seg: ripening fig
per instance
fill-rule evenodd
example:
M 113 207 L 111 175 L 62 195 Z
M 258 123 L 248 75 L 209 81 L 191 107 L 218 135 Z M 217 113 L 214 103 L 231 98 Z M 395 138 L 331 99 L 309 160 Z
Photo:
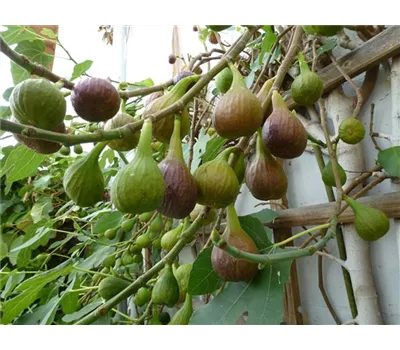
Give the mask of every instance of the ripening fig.
M 180 130 L 181 130 L 181 121 L 179 117 L 176 117 L 174 123 L 174 128 L 170 143 L 168 153 L 165 159 L 159 163 L 159 167 L 163 175 L 164 181 L 166 185 L 166 190 L 164 198 L 158 210 L 161 213 L 166 216 L 178 219 L 182 219 L 189 215 L 195 206 L 197 198 L 197 189 L 196 184 L 187 166 L 184 161 L 182 149 Z
M 325 185 L 329 186 L 336 187 L 336 183 L 334 175 L 331 161 L 329 161 L 323 170 L 321 174 L 322 175 L 322 179 Z M 338 169 L 340 180 L 342 186 L 346 183 L 347 179 L 347 177 L 346 173 L 339 163 L 338 165 Z
M 119 211 L 126 213 L 139 214 L 154 210 L 158 208 L 162 202 L 165 192 L 165 185 L 162 174 L 156 162 L 153 158 L 151 146 L 152 138 L 152 121 L 146 120 L 143 125 L 141 132 L 138 146 L 134 157 L 130 163 L 119 171 L 111 186 L 111 201 Z
M 365 134 L 365 129 L 362 123 L 357 119 L 353 117 L 349 117 L 351 118 L 345 119 L 343 120 L 339 126 L 339 138 L 344 142 L 348 144 L 356 144 L 360 142 L 364 138 Z
M 288 186 L 287 177 L 281 165 L 276 161 L 262 141 L 261 130 L 259 129 L 257 136 L 256 153 L 247 165 L 246 172 L 246 184 L 253 196 L 258 199 L 263 200 L 280 199 L 286 194 Z
M 124 135 L 123 138 L 109 141 L 108 146 L 112 149 L 118 151 L 128 151 L 134 149 L 137 145 L 139 140 L 140 134 L 139 130 L 136 132 L 130 132 L 129 135 Z M 133 123 L 138 120 L 126 113 L 119 113 L 112 118 L 108 120 L 104 126 L 104 130 L 111 130 L 122 127 L 129 123 Z
M 272 99 L 273 111 L 264 124 L 262 130 L 262 134 L 263 140 L 272 155 L 285 159 L 291 159 L 299 157 L 304 151 L 307 145 L 308 134 L 304 127 L 296 115 L 290 112 L 280 94 L 276 90 L 273 92 Z
M 214 270 L 225 281 L 232 281 L 234 282 L 251 280 L 254 277 L 258 270 L 257 264 L 246 260 L 233 258 L 223 250 L 214 245 L 212 252 L 211 259 Z M 227 208 L 227 227 L 223 235 L 224 240 L 229 244 L 241 250 L 251 253 L 258 254 L 259 251 L 251 237 L 242 229 L 233 204 L 230 204 Z
M 315 104 L 322 95 L 323 91 L 323 84 L 322 80 L 319 75 L 311 71 L 310 70 L 306 61 L 302 53 L 298 53 L 298 58 L 299 56 L 300 73 L 294 80 L 291 86 L 291 94 L 294 101 L 300 105 L 306 106 Z
M 231 139 L 246 136 L 250 136 L 261 126 L 263 119 L 263 114 L 261 104 L 257 98 L 247 87 L 242 76 L 238 70 L 233 64 L 229 64 L 229 67 L 233 75 L 233 80 L 230 88 L 226 94 L 221 97 L 216 107 L 213 118 L 214 127 L 219 135 L 225 138 Z
M 387 216 L 381 211 L 377 209 L 369 207 L 354 200 L 349 197 L 345 196 L 344 199 L 346 202 L 352 209 L 355 215 L 354 223 L 355 229 L 358 235 L 363 239 L 367 241 L 373 241 L 377 240 L 385 235 L 389 231 L 390 227 L 390 222 Z
M 213 160 L 205 163 L 198 167 L 193 175 L 197 185 L 197 203 L 210 206 L 217 209 L 225 207 L 234 201 L 238 194 L 240 189 L 238 179 L 234 171 L 228 164 L 228 158 L 234 147 L 232 147 L 225 150 Z

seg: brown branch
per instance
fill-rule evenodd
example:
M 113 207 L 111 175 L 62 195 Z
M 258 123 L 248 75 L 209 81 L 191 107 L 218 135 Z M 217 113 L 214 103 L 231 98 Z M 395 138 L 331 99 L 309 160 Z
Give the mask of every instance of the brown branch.
M 188 65 L 188 69 L 192 71 L 194 70 L 193 68 L 196 62 L 197 61 L 201 60 L 206 57 L 210 57 L 213 53 L 217 53 L 224 54 L 227 52 L 224 50 L 223 50 L 216 48 L 214 48 L 207 52 L 200 53 L 192 58 Z
M 0 35 L 0 51 L 5 55 L 12 61 L 26 70 L 31 74 L 43 77 L 55 83 L 61 80 L 64 84 L 64 87 L 68 89 L 73 89 L 74 83 L 66 79 L 55 74 L 46 68 L 42 65 L 31 62 L 27 57 L 18 53 L 14 50 L 9 47 Z
M 353 180 L 347 187 L 344 191 L 344 194 L 348 195 L 351 191 L 355 189 L 359 184 L 363 182 L 367 179 L 375 172 L 382 170 L 382 166 L 378 165 L 377 165 L 368 171 L 363 173 L 363 174 Z

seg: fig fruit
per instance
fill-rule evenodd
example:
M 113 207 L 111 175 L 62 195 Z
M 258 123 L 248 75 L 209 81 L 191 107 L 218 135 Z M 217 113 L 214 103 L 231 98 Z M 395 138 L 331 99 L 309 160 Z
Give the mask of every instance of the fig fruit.
M 326 36 L 333 36 L 339 33 L 343 28 L 343 26 L 339 25 L 303 25 L 303 30 L 308 34 Z
M 242 184 L 245 174 L 245 163 L 244 156 L 243 152 L 240 152 L 237 160 L 234 166 L 233 165 L 233 170 L 234 170 L 238 179 L 239 184 Z M 234 156 L 234 154 L 231 154 L 228 161 L 228 163 L 229 165 L 231 160 Z
M 102 263 L 104 267 L 109 268 L 114 266 L 116 261 L 116 258 L 114 254 L 112 254 L 108 256 L 103 260 L 103 263 Z
M 198 167 L 193 175 L 194 178 L 197 185 L 197 203 L 209 206 L 215 208 L 222 208 L 233 202 L 239 193 L 240 187 L 237 176 L 232 168 L 228 164 L 228 158 L 234 147 L 225 150 L 213 160 L 205 163 Z
M 172 54 L 170 54 L 168 60 L 169 64 L 174 64 L 176 61 L 176 56 Z
M 183 225 L 182 223 L 178 225 L 178 226 L 164 234 L 161 239 L 161 247 L 166 250 L 170 250 L 175 246 L 179 239 L 183 229 Z
M 115 238 L 116 237 L 117 229 L 107 229 L 104 233 L 104 237 L 106 237 L 106 238 L 111 240 Z
M 272 99 L 273 111 L 267 119 L 262 128 L 262 136 L 265 144 L 271 153 L 273 155 L 280 158 L 291 159 L 298 157 L 303 153 L 307 145 L 307 132 L 298 118 L 292 113 L 288 109 L 280 94 L 276 90 L 273 92 Z
M 355 229 L 358 235 L 363 239 L 367 241 L 373 241 L 377 240 L 385 235 L 389 231 L 390 227 L 390 222 L 387 216 L 381 211 L 377 209 L 369 207 L 365 205 L 360 203 L 355 200 L 345 196 L 344 199 L 346 202 L 352 209 L 355 215 L 354 223 Z
M 174 123 L 174 128 L 167 157 L 158 165 L 162 173 L 166 187 L 165 195 L 160 207 L 158 209 L 159 212 L 168 217 L 180 219 L 184 218 L 189 215 L 195 206 L 197 198 L 197 188 L 193 178 L 187 166 L 184 161 L 183 156 L 180 131 L 181 129 L 181 122 L 179 117 L 176 117 Z
M 169 313 L 164 311 L 165 312 L 161 312 L 159 316 L 159 319 L 162 325 L 167 325 L 169 323 L 171 319 Z
M 122 231 L 124 232 L 128 232 L 132 230 L 136 222 L 136 218 L 134 217 L 135 218 L 126 219 L 122 222 L 121 227 Z
M 219 34 L 213 31 L 212 31 L 209 33 L 208 40 L 211 44 L 217 45 L 218 43 L 218 38 Z
M 163 222 L 162 217 L 160 214 L 157 214 L 155 218 L 152 221 L 150 225 L 150 230 L 153 232 L 160 233 L 164 226 Z
M 233 81 L 231 86 L 227 93 L 221 97 L 216 107 L 213 119 L 215 129 L 220 136 L 230 139 L 245 136 L 250 136 L 261 126 L 263 119 L 263 114 L 261 105 L 256 96 L 247 88 L 239 71 L 232 64 L 228 64 L 233 74 Z
M 294 101 L 300 105 L 306 106 L 315 104 L 322 95 L 323 91 L 323 84 L 322 80 L 318 74 L 311 72 L 305 59 L 302 53 L 298 53 L 298 58 L 299 56 L 300 73 L 294 80 L 291 86 L 291 94 Z
M 281 165 L 276 161 L 262 141 L 261 131 L 260 128 L 257 137 L 256 153 L 248 164 L 246 171 L 246 183 L 250 191 L 255 198 L 262 200 L 280 199 L 286 194 L 288 186 L 287 177 Z
M 171 320 L 168 325 L 188 325 L 191 317 L 193 313 L 192 299 L 192 295 L 186 294 L 185 301 L 181 309 L 178 310 L 173 316 Z
M 187 293 L 189 280 L 191 271 L 192 269 L 192 264 L 181 264 L 175 271 L 174 269 L 174 274 L 179 286 L 180 294 L 179 301 L 177 301 L 181 303 L 184 302 L 186 293 Z
M 336 183 L 332 167 L 332 165 L 331 161 L 329 161 L 323 170 L 321 174 L 322 175 L 322 179 L 325 185 L 333 187 L 336 187 Z M 340 180 L 342 186 L 346 183 L 347 179 L 347 177 L 346 173 L 339 163 L 338 165 L 338 169 Z
M 154 213 L 154 211 L 149 211 L 151 212 L 146 212 L 139 215 L 138 217 L 139 221 L 143 223 L 144 222 L 148 222 L 152 217 Z
M 195 74 L 191 71 L 187 69 L 183 69 L 173 77 L 173 84 L 176 85 L 183 79 L 190 76 L 194 76 Z M 187 86 L 186 91 L 192 86 L 196 83 L 194 81 Z
M 181 80 L 178 84 L 174 86 L 172 90 L 161 97 L 156 99 L 148 105 L 142 115 L 142 118 L 146 118 L 146 116 L 154 114 L 167 107 L 179 100 L 186 92 L 187 87 L 192 83 L 197 81 L 200 78 L 197 76 L 190 76 Z M 164 118 L 153 123 L 153 136 L 158 140 L 164 143 L 169 143 L 174 127 L 174 114 L 170 114 L 165 117 Z M 181 137 L 183 138 L 187 133 L 189 129 L 189 113 L 186 107 L 182 112 L 181 131 Z
M 103 299 L 108 300 L 110 299 L 119 293 L 130 285 L 130 282 L 126 280 L 116 277 L 105 277 L 100 283 L 98 289 L 98 293 Z
M 45 154 L 51 154 L 56 152 L 60 150 L 62 146 L 60 143 L 30 138 L 25 137 L 18 134 L 13 134 L 14 138 L 20 143 L 26 147 L 38 153 Z M 63 121 L 58 127 L 49 130 L 61 133 L 66 133 L 66 129 Z M 11 118 L 12 121 L 18 123 L 18 122 L 15 118 Z
M 208 213 L 207 217 L 202 219 L 202 226 L 205 226 L 211 224 L 216 218 L 216 213 L 215 209 L 211 209 Z M 204 206 L 200 204 L 196 204 L 195 208 L 193 210 L 190 214 L 190 217 L 191 221 L 194 221 L 198 216 L 204 208 L 206 206 Z
M 63 155 L 66 156 L 70 155 L 71 152 L 69 147 L 65 146 L 62 146 L 59 152 Z
M 213 267 L 216 272 L 223 280 L 235 282 L 251 280 L 256 274 L 258 270 L 257 264 L 246 260 L 233 258 L 223 250 L 214 245 L 212 250 L 211 259 Z M 251 253 L 259 254 L 259 251 L 251 237 L 242 229 L 233 204 L 230 204 L 227 208 L 227 226 L 223 236 L 224 240 L 229 244 L 241 250 Z
M 134 261 L 133 256 L 128 252 L 126 252 L 122 255 L 121 260 L 122 265 L 127 266 L 131 265 Z
M 112 118 L 118 112 L 120 105 L 120 98 L 117 90 L 108 80 L 94 77 L 90 77 L 79 81 L 73 88 L 71 96 L 71 101 L 74 109 L 78 115 L 86 121 L 95 122 L 105 121 Z
M 139 130 L 136 132 L 131 132 L 130 135 L 124 137 L 120 139 L 112 140 L 108 142 L 108 146 L 112 149 L 118 151 L 128 151 L 134 149 L 137 145 L 139 140 L 140 134 Z M 104 126 L 104 130 L 110 130 L 125 126 L 125 124 L 133 123 L 138 120 L 126 113 L 119 113 L 107 121 Z
M 179 298 L 179 286 L 177 281 L 172 271 L 171 265 L 165 264 L 162 274 L 158 278 L 153 288 L 152 295 L 152 300 L 154 304 L 164 304 L 170 307 L 174 306 L 178 302 Z
M 165 191 L 165 185 L 162 174 L 157 165 L 156 161 L 153 159 L 151 146 L 152 138 L 152 121 L 146 120 L 143 125 L 141 132 L 138 146 L 134 157 L 130 163 L 119 171 L 111 186 L 111 201 L 119 211 L 126 213 L 139 214 L 154 210 L 159 207 L 164 197 Z
M 66 111 L 66 101 L 56 84 L 53 84 L 45 79 L 26 79 L 14 87 L 9 100 L 10 108 L 14 118 L 21 124 L 34 126 L 46 130 L 54 130 L 63 122 Z
M 151 245 L 150 231 L 150 227 L 146 232 L 138 237 L 137 238 L 135 244 L 137 247 L 142 249 L 147 248 Z
M 77 144 L 73 146 L 73 150 L 75 154 L 79 154 L 78 155 L 83 153 L 83 149 L 81 145 L 79 144 Z
M 144 287 L 140 287 L 142 288 L 139 288 L 134 298 L 134 304 L 140 307 L 145 305 L 146 304 L 151 300 L 151 296 L 152 294 L 150 289 Z
M 233 75 L 231 70 L 227 67 L 226 67 L 216 76 L 215 83 L 217 88 L 220 92 L 224 94 L 225 93 L 230 89 L 233 79 Z
M 73 202 L 82 207 L 92 206 L 103 199 L 104 193 L 104 178 L 98 163 L 98 159 L 102 151 L 105 147 L 107 143 L 105 142 L 100 142 L 89 153 L 69 166 L 65 172 L 64 177 L 63 184 L 66 194 L 71 198 Z
M 356 144 L 360 142 L 364 138 L 365 134 L 365 129 L 362 123 L 357 119 L 353 117 L 348 118 L 342 121 L 339 127 L 339 138 L 344 142 L 348 144 Z
M 222 31 L 231 27 L 233 25 L 206 25 L 207 28 L 213 31 L 217 32 Z

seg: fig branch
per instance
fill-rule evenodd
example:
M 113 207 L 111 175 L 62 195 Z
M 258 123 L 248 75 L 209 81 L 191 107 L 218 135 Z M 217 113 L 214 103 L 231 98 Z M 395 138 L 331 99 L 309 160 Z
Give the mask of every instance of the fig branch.
M 72 89 L 74 85 L 72 82 L 55 74 L 41 65 L 32 62 L 25 56 L 18 53 L 9 47 L 0 35 L 0 51 L 5 55 L 12 61 L 26 70 L 32 74 L 36 75 L 41 76 L 55 83 L 61 80 L 64 82 L 64 88 Z
M 113 140 L 130 136 L 135 132 L 141 129 L 144 119 L 109 131 L 102 131 L 100 130 L 95 133 L 87 135 L 71 135 L 54 132 L 30 126 L 18 124 L 6 120 L 0 119 L 0 130 L 7 131 L 24 136 L 24 137 L 58 142 L 68 146 L 84 143 Z M 246 44 L 258 27 L 253 27 L 249 29 L 240 37 L 235 46 L 230 49 L 216 65 L 208 72 L 200 77 L 196 84 L 180 99 L 176 102 L 152 115 L 146 117 L 154 122 L 162 119 L 169 115 L 177 112 L 183 109 L 214 77 L 217 74 L 223 69 L 245 48 Z

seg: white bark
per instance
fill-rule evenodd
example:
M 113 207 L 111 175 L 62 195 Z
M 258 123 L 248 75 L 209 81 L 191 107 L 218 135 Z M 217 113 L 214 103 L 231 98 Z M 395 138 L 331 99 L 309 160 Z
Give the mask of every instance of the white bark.
M 370 255 L 369 243 L 361 239 L 355 231 L 353 224 L 347 224 L 343 226 L 343 233 L 347 255 L 346 265 L 350 274 L 354 291 L 356 304 L 358 309 L 357 322 L 360 324 L 365 324 L 370 325 L 383 324 L 378 303 L 376 288 L 372 273 Z M 350 99 L 342 95 L 338 90 L 334 90 L 327 98 L 325 103 L 327 112 L 327 116 L 331 119 L 335 127 L 336 133 L 342 120 L 351 117 L 354 108 Z M 347 171 L 354 171 L 356 172 L 364 170 L 364 158 L 361 144 L 353 145 L 348 145 L 339 141 L 338 148 L 338 160 L 342 167 Z M 347 177 L 349 183 L 359 174 L 351 172 L 347 172 Z
M 393 146 L 400 146 L 400 56 L 393 59 L 392 63 L 391 72 L 391 85 L 392 107 L 392 133 L 391 137 Z M 394 227 L 393 227 L 396 237 L 398 251 L 399 263 L 400 268 L 400 220 L 396 219 L 398 220 L 394 220 Z M 400 185 L 399 181 L 393 181 L 391 186 L 393 191 L 400 191 Z M 400 316 L 399 317 L 398 324 L 400 324 Z M 397 279 L 400 281 L 400 274 Z M 400 305 L 399 303 L 399 309 L 400 309 Z M 400 294 L 399 299 L 400 301 Z

